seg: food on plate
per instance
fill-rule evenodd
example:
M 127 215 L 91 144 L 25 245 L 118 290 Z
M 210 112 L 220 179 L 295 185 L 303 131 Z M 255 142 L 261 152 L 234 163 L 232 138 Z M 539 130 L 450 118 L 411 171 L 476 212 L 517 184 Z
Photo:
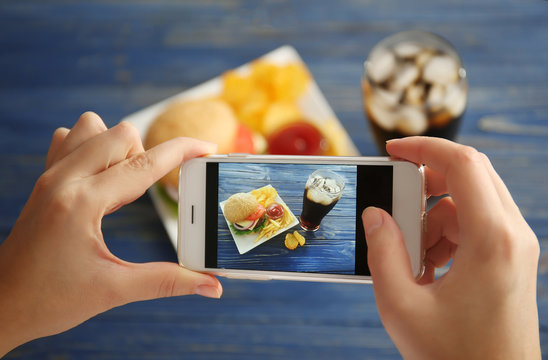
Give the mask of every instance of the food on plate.
M 306 241 L 304 237 L 299 233 L 297 232 L 299 231 L 295 231 L 294 230 L 293 235 L 297 240 L 300 246 L 304 246 L 304 245 Z
M 238 193 L 230 196 L 224 204 L 223 213 L 235 235 L 243 235 L 257 232 L 257 236 L 254 241 L 255 243 L 263 239 L 267 239 L 284 230 L 296 219 L 284 203 L 278 197 L 278 193 L 272 186 L 268 185 L 251 191 L 250 193 Z
M 295 102 L 285 101 L 278 101 L 269 105 L 265 112 L 263 119 L 261 131 L 266 138 L 279 129 L 284 126 L 301 120 L 303 116 L 299 108 Z
M 269 218 L 273 220 L 277 220 L 283 216 L 285 211 L 282 205 L 278 203 L 271 203 L 266 209 L 266 213 Z
M 287 233 L 285 237 L 285 239 L 284 243 L 287 249 L 288 248 L 289 250 L 293 250 L 297 248 L 299 244 L 298 240 L 296 238 L 293 234 L 289 233 Z
M 259 231 L 264 228 L 266 219 L 264 206 L 260 204 L 254 196 L 248 193 L 238 193 L 229 197 L 224 206 L 224 214 L 226 219 L 230 222 L 233 229 L 237 234 L 241 235 Z
M 277 191 L 271 186 L 265 186 L 258 189 L 251 191 L 251 193 L 257 200 L 260 203 L 266 208 L 267 207 L 272 203 L 273 203 L 278 195 Z
M 298 98 L 303 95 L 311 81 L 311 77 L 305 65 L 299 62 L 293 62 L 285 64 L 276 64 L 264 59 L 259 59 L 250 63 L 246 72 L 241 69 L 227 71 L 222 75 L 223 87 L 221 98 L 231 105 L 239 120 L 244 124 L 265 136 L 273 131 L 278 127 L 292 121 L 296 121 L 303 117 L 297 103 Z
M 300 121 L 286 125 L 268 137 L 268 150 L 270 154 L 289 155 L 324 155 L 328 147 L 326 139 L 318 129 L 318 128 L 306 121 Z
M 247 153 L 254 153 L 255 140 L 251 131 L 239 122 L 230 106 L 224 101 L 217 99 L 202 99 L 196 100 L 175 102 L 168 106 L 154 121 L 148 129 L 144 142 L 145 149 L 151 148 L 161 143 L 176 137 L 190 137 L 218 144 L 218 153 L 242 152 Z M 165 186 L 168 193 L 176 199 L 178 180 L 178 169 L 174 169 L 159 181 Z
M 285 205 L 279 204 L 282 208 L 283 212 L 282 216 L 276 219 L 273 219 L 267 216 L 267 222 L 265 226 L 261 230 L 255 242 L 257 242 L 262 239 L 271 237 L 282 229 L 286 227 L 292 222 L 294 218 L 290 212 Z

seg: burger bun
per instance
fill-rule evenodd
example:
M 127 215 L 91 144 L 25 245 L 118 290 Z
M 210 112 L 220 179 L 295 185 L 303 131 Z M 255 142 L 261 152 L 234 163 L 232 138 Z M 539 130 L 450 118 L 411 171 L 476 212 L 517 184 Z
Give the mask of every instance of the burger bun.
M 228 198 L 224 205 L 224 214 L 227 220 L 233 223 L 237 223 L 246 219 L 250 215 L 254 212 L 259 204 L 255 197 L 248 193 L 236 193 Z

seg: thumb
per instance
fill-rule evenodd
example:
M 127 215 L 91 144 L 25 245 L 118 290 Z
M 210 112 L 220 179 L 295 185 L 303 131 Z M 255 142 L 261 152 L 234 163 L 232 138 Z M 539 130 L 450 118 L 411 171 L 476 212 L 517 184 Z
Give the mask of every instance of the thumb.
M 406 294 L 415 284 L 415 280 L 413 275 L 409 258 L 401 232 L 397 224 L 391 216 L 385 211 L 381 209 L 373 207 L 368 207 L 363 212 L 362 217 L 368 250 L 367 256 L 373 282 L 374 290 L 379 308 L 384 305 L 390 307 L 400 301 L 402 294 Z
M 192 271 L 184 268 L 175 263 L 165 262 L 154 262 L 139 264 L 126 262 L 122 270 L 116 278 L 116 286 L 122 297 L 122 302 L 126 303 L 143 300 L 147 300 L 166 297 L 195 294 L 212 298 L 220 298 L 222 294 L 222 286 L 218 280 L 213 276 Z

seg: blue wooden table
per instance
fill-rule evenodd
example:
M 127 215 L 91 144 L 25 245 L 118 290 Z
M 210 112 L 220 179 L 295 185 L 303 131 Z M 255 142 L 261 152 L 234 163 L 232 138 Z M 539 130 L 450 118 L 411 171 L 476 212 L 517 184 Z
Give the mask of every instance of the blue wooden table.
M 301 215 L 303 203 L 303 195 L 308 176 L 318 169 L 329 169 L 345 179 L 345 186 L 340 199 L 335 206 L 322 221 L 319 229 L 315 232 L 306 232 L 301 230 L 298 223 L 244 254 L 240 254 L 223 214 L 219 207 L 218 220 L 218 267 L 232 269 L 259 269 L 271 271 L 294 271 L 321 272 L 341 274 L 355 274 L 355 259 L 356 223 L 355 219 L 356 207 L 356 168 L 344 166 L 314 165 L 293 166 L 290 173 L 282 164 L 248 164 L 244 165 L 220 164 L 219 169 L 219 200 L 224 201 L 237 192 L 247 192 L 270 185 L 277 191 L 278 195 L 296 217 Z M 289 251 L 284 244 L 285 234 L 297 230 L 307 238 L 306 246 Z
M 70 127 L 84 110 L 96 110 L 110 127 L 126 115 L 200 83 L 285 44 L 293 45 L 305 60 L 322 91 L 362 154 L 376 155 L 375 146 L 363 114 L 360 86 L 362 63 L 369 50 L 383 37 L 408 28 L 433 31 L 452 41 L 464 60 L 470 85 L 468 106 L 457 140 L 476 147 L 490 157 L 540 241 L 542 253 L 538 279 L 538 300 L 542 349 L 548 354 L 548 69 L 548 1 L 537 0 L 433 1 L 248 1 L 221 0 L 180 2 L 164 0 L 116 1 L 33 1 L 5 0 L 0 3 L 0 241 L 7 236 L 43 167 L 52 132 L 59 126 Z M 131 304 L 106 312 L 65 333 L 26 344 L 6 355 L 8 359 L 334 359 L 346 358 L 389 359 L 401 358 L 379 321 L 371 286 L 285 282 L 259 282 L 222 279 L 225 292 L 220 302 L 193 296 Z M 159 260 L 176 261 L 175 253 L 149 198 L 145 196 L 104 219 L 103 226 L 106 241 L 113 253 L 126 260 L 139 262 Z

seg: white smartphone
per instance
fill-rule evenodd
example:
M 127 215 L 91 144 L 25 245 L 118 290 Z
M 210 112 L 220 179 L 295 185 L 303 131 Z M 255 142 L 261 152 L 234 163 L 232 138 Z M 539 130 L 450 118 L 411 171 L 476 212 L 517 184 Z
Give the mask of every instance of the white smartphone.
M 179 182 L 178 235 L 178 258 L 181 265 L 192 270 L 234 278 L 267 280 L 274 279 L 366 283 L 371 281 L 367 258 L 367 247 L 361 217 L 362 211 L 369 206 L 381 207 L 392 215 L 402 231 L 414 276 L 421 277 L 423 269 L 423 222 L 426 200 L 423 168 L 412 163 L 381 157 L 312 157 L 230 154 L 196 158 L 186 162 L 181 168 Z

